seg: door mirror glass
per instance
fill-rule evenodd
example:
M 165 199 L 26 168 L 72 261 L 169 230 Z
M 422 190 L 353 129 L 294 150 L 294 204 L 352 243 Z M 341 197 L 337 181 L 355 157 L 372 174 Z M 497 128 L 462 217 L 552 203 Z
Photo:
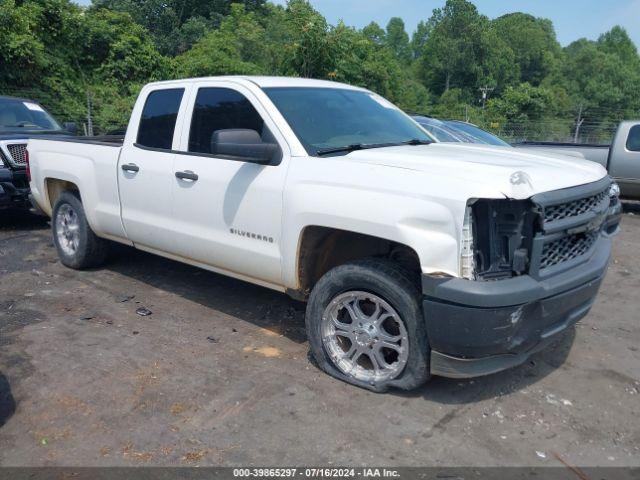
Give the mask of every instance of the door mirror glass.
M 226 129 L 214 131 L 211 137 L 211 153 L 215 155 L 234 157 L 244 159 L 262 164 L 267 164 L 271 163 L 278 151 L 278 145 L 264 142 L 257 131 L 248 129 Z

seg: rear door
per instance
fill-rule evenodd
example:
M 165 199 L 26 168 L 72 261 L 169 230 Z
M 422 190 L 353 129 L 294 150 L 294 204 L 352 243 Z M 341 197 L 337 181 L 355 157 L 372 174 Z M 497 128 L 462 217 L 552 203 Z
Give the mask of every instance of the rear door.
M 206 81 L 193 86 L 188 112 L 194 112 L 185 119 L 180 150 L 175 159 L 172 195 L 175 223 L 175 248 L 177 254 L 207 265 L 272 284 L 280 285 L 282 280 L 280 243 L 281 239 L 283 192 L 289 152 L 286 142 L 264 108 L 249 89 L 242 85 L 225 82 Z M 254 130 L 265 143 L 278 144 L 278 160 L 270 165 L 262 165 L 241 157 L 230 159 L 212 152 L 212 138 L 214 132 L 233 129 Z
M 135 111 L 131 118 L 140 118 L 136 133 L 128 133 L 119 161 L 118 176 L 123 224 L 129 239 L 139 247 L 167 252 L 172 250 L 173 216 L 172 191 L 174 176 L 173 164 L 175 156 L 173 142 L 179 142 L 179 125 L 186 103 L 187 93 L 184 87 L 176 87 L 156 88 L 148 92 L 140 112 Z

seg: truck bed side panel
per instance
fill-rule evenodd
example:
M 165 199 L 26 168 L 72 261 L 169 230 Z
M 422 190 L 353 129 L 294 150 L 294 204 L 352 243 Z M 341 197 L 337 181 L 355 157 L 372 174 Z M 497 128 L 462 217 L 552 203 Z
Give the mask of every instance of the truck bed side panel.
M 609 146 L 583 145 L 577 144 L 575 145 L 569 144 L 535 143 L 524 143 L 515 145 L 517 148 L 534 149 L 543 154 L 546 153 L 571 156 L 592 161 L 600 164 L 606 168 L 609 154 Z
M 32 175 L 32 195 L 46 214 L 51 215 L 53 206 L 50 199 L 47 184 L 48 180 L 63 180 L 73 183 L 78 187 L 88 221 L 94 231 L 101 236 L 123 241 L 127 238 L 121 222 L 118 186 L 117 167 L 121 148 L 116 144 L 62 141 L 46 139 L 29 140 L 28 148 Z

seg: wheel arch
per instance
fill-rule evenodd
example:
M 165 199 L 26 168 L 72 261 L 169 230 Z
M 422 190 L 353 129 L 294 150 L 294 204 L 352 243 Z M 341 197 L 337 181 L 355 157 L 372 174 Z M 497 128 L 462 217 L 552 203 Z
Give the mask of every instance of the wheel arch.
M 45 206 L 51 214 L 58 198 L 63 192 L 68 191 L 76 194 L 81 199 L 80 190 L 77 184 L 72 181 L 49 177 L 44 179 L 46 202 Z
M 295 277 L 297 282 L 297 288 L 288 290 L 289 295 L 300 300 L 306 300 L 314 286 L 323 275 L 331 269 L 352 261 L 373 257 L 387 258 L 393 260 L 407 270 L 415 281 L 419 283 L 421 270 L 418 253 L 409 245 L 385 238 L 337 228 L 317 225 L 310 225 L 303 228 L 299 236 L 296 257 Z

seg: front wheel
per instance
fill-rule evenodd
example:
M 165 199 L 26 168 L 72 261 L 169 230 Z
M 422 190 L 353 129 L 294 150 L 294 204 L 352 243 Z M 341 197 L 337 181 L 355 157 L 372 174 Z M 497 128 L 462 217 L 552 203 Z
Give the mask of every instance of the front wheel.
M 335 268 L 322 277 L 311 293 L 306 317 L 307 329 L 312 354 L 321 368 L 335 377 L 352 384 L 378 392 L 386 391 L 390 386 L 408 390 L 418 387 L 429 378 L 429 348 L 418 290 L 405 271 L 395 263 L 381 259 L 369 259 L 350 263 Z

